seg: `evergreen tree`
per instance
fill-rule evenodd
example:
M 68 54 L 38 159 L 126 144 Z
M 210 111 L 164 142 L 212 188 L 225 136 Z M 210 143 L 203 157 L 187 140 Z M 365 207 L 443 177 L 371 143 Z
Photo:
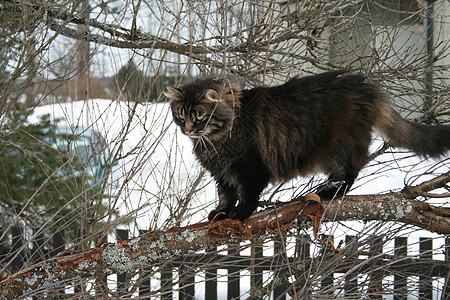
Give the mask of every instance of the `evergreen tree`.
M 150 84 L 149 78 L 145 76 L 143 72 L 137 68 L 136 64 L 132 61 L 122 67 L 118 72 L 115 77 L 116 79 L 117 89 L 121 92 L 126 96 L 127 100 L 134 101 L 140 101 L 145 100 L 145 97 L 148 96 L 148 92 Z
M 156 78 L 145 75 L 143 71 L 139 70 L 136 64 L 132 60 L 129 63 L 121 67 L 117 74 L 115 76 L 116 87 L 119 93 L 121 93 L 126 96 L 127 100 L 136 101 L 156 101 L 167 86 L 177 86 L 180 80 L 180 76 L 172 72 L 167 72 L 166 75 L 162 74 L 156 76 Z
M 55 228 L 86 228 L 88 223 L 92 226 L 97 227 L 101 226 L 101 220 L 106 213 L 106 208 L 103 204 L 102 182 L 96 182 L 92 179 L 93 175 L 86 171 L 90 160 L 81 159 L 82 154 L 73 156 L 67 151 L 56 147 L 56 141 L 66 138 L 69 144 L 72 137 L 61 137 L 56 134 L 56 125 L 46 116 L 41 119 L 39 123 L 33 124 L 27 122 L 23 111 L 10 111 L 3 116 L 7 119 L 0 135 L 0 189 L 4 192 L 0 193 L 0 212 L 3 216 L 0 220 L 0 227 L 7 225 L 13 220 L 18 220 L 32 227 L 38 227 L 50 220 Z

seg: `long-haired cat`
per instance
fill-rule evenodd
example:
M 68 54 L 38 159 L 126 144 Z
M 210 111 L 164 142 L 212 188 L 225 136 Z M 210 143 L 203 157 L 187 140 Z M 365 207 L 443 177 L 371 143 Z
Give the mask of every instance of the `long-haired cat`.
M 359 172 L 368 161 L 368 149 L 373 128 L 377 129 L 386 137 L 390 139 L 391 145 L 410 149 L 419 155 L 435 157 L 440 156 L 450 149 L 450 125 L 431 126 L 414 123 L 401 118 L 388 104 L 388 98 L 378 86 L 369 82 L 362 75 L 349 75 L 344 71 L 335 71 L 302 78 L 295 77 L 281 86 L 261 87 L 244 90 L 224 79 L 210 78 L 198 79 L 178 88 L 168 87 L 165 95 L 169 98 L 174 120 L 184 133 L 192 139 L 197 158 L 216 180 L 220 203 L 208 216 L 209 220 L 229 218 L 244 220 L 249 217 L 256 208 L 260 194 L 269 182 L 281 181 L 318 172 L 328 174 L 330 180 L 343 182 L 342 186 L 329 188 L 318 194 L 322 197 L 340 196 L 351 187 Z

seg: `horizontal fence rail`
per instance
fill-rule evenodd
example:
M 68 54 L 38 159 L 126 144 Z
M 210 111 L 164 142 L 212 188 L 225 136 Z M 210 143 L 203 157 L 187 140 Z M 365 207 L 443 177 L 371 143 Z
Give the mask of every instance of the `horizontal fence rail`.
M 275 239 L 270 247 L 274 255 L 264 255 L 264 247 L 268 248 L 264 241 L 245 246 L 249 251 L 243 254 L 242 245 L 230 245 L 223 249 L 208 249 L 206 253 L 201 252 L 184 256 L 141 270 L 134 274 L 117 274 L 115 279 L 106 278 L 96 279 L 90 293 L 94 297 L 105 292 L 105 284 L 116 297 L 138 297 L 142 299 L 223 299 L 226 292 L 226 299 L 257 299 L 269 295 L 274 299 L 284 300 L 300 294 L 316 295 L 327 299 L 340 298 L 358 299 L 361 294 L 372 294 L 374 299 L 382 299 L 382 295 L 390 295 L 395 299 L 407 299 L 409 295 L 415 295 L 421 299 L 433 299 L 436 290 L 432 283 L 439 277 L 444 282 L 437 292 L 441 299 L 450 299 L 448 284 L 449 278 L 449 256 L 450 238 L 445 238 L 445 260 L 437 260 L 432 257 L 433 251 L 432 238 L 419 238 L 419 252 L 416 256 L 408 253 L 408 241 L 406 237 L 395 237 L 393 250 L 388 253 L 383 252 L 383 237 L 374 236 L 367 245 L 363 245 L 352 236 L 346 236 L 339 250 L 334 247 L 332 236 L 324 236 L 320 243 L 323 249 L 320 255 L 311 255 L 311 241 L 309 236 L 300 235 L 295 238 L 295 245 L 291 255 L 287 255 L 287 244 L 280 239 Z M 52 257 L 63 251 L 69 242 L 73 245 L 78 240 L 82 238 L 84 233 L 79 231 L 74 234 L 76 241 L 67 241 L 65 230 L 55 231 L 51 236 L 46 237 L 36 229 L 31 230 L 33 239 L 27 241 L 24 229 L 14 225 L 7 236 L 0 243 L 0 266 L 4 269 L 14 272 L 34 263 Z M 51 291 L 54 297 L 84 292 L 87 283 L 73 283 L 71 289 L 61 287 L 59 291 Z M 117 241 L 123 241 L 130 238 L 128 230 L 116 230 Z M 245 286 L 250 289 L 242 294 L 242 271 L 251 282 Z M 308 268 L 320 263 L 320 272 L 308 273 Z M 411 285 L 411 278 L 415 279 L 417 284 Z

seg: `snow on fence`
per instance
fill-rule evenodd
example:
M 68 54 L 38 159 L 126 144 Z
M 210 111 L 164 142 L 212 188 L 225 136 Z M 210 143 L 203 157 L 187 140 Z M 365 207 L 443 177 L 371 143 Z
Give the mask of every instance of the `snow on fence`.
M 329 249 L 321 255 L 335 255 L 338 263 L 331 266 L 323 263 L 323 274 L 311 274 L 303 267 L 312 263 L 310 236 L 300 235 L 295 238 L 295 248 L 289 256 L 286 243 L 276 238 L 272 245 L 273 254 L 264 256 L 263 241 L 242 247 L 238 245 L 230 245 L 222 249 L 212 249 L 163 262 L 158 266 L 150 266 L 133 274 L 118 274 L 82 285 L 75 280 L 71 285 L 56 291 L 48 291 L 48 295 L 59 297 L 67 297 L 76 293 L 81 293 L 100 296 L 108 289 L 111 295 L 118 298 L 165 299 L 268 299 L 267 294 L 272 299 L 291 299 L 293 294 L 305 293 L 306 281 L 314 282 L 308 291 L 313 298 L 339 299 L 343 298 L 358 299 L 364 294 L 371 294 L 371 299 L 450 299 L 450 293 L 448 285 L 450 269 L 448 264 L 450 260 L 450 238 L 445 237 L 444 260 L 433 259 L 433 238 L 419 238 L 419 255 L 409 255 L 407 237 L 395 237 L 394 248 L 390 253 L 383 252 L 383 237 L 373 235 L 365 252 L 359 251 L 357 255 L 342 255 L 347 248 L 362 246 L 352 244 L 354 237 L 346 235 L 345 240 L 340 246 L 342 251 L 336 250 L 335 246 L 323 247 Z M 30 264 L 56 255 L 64 250 L 67 244 L 75 245 L 76 241 L 66 241 L 64 230 L 54 232 L 52 236 L 46 237 L 37 230 L 33 230 L 33 240 L 25 243 L 26 235 L 21 227 L 13 226 L 10 233 L 0 243 L 0 266 L 14 272 Z M 118 242 L 130 239 L 128 230 L 117 229 L 116 234 Z M 323 244 L 333 240 L 332 236 L 323 237 Z M 242 286 L 242 278 L 246 276 L 251 280 Z M 96 284 L 102 281 L 107 283 L 107 289 L 104 284 Z M 78 231 L 76 235 L 81 239 L 82 235 Z M 251 251 L 240 251 L 244 248 Z M 1 272 L 6 275 L 5 269 Z M 316 260 L 322 259 L 316 256 Z

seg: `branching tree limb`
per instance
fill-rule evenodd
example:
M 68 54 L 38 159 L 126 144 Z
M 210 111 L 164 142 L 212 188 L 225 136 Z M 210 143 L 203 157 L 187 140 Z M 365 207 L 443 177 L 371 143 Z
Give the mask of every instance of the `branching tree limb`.
M 443 186 L 450 181 L 449 173 L 398 193 L 393 192 L 379 195 L 364 195 L 348 196 L 343 199 L 325 200 L 321 202 L 315 194 L 309 194 L 286 203 L 277 203 L 274 207 L 255 214 L 243 223 L 233 220 L 199 223 L 184 227 L 173 228 L 167 231 L 153 231 L 136 238 L 115 244 L 106 244 L 77 253 L 50 259 L 16 273 L 0 281 L 1 298 L 6 299 L 60 286 L 65 280 L 76 277 L 88 278 L 133 271 L 197 251 L 231 243 L 241 242 L 262 235 L 268 236 L 285 231 L 291 227 L 294 220 L 298 218 L 302 221 L 312 220 L 314 235 L 319 228 L 319 221 L 369 220 L 394 221 L 417 226 L 441 234 L 450 234 L 450 208 L 437 207 L 409 197 L 415 194 L 410 192 L 420 189 Z
M 54 6 L 44 6 L 40 3 L 35 5 L 33 2 L 20 2 L 20 5 L 12 0 L 5 0 L 4 9 L 14 10 L 20 13 L 25 5 L 30 11 L 34 11 L 42 17 L 40 21 L 45 23 L 52 30 L 72 39 L 92 42 L 103 45 L 125 49 L 160 49 L 187 56 L 192 58 L 205 59 L 203 55 L 226 52 L 239 54 L 246 53 L 266 52 L 269 45 L 275 45 L 293 39 L 299 39 L 312 40 L 311 36 L 303 34 L 300 30 L 296 32 L 289 30 L 282 31 L 268 41 L 263 40 L 258 42 L 251 40 L 241 44 L 229 45 L 207 46 L 204 41 L 184 43 L 173 42 L 162 37 L 138 30 L 125 28 L 116 24 L 110 24 L 93 19 L 84 17 Z M 93 29 L 97 30 L 97 33 L 80 31 L 72 25 L 86 25 Z M 223 37 L 215 37 L 211 39 L 220 39 Z
M 323 204 L 326 208 L 324 215 L 326 219 L 339 221 L 352 220 L 366 220 L 395 221 L 419 227 L 434 232 L 441 234 L 450 234 L 450 208 L 433 206 L 423 201 L 415 200 L 419 196 L 425 196 L 429 195 L 429 191 L 444 187 L 450 182 L 450 171 L 444 174 L 415 186 L 407 186 L 400 192 L 392 192 L 384 194 L 374 195 L 367 195 L 347 196 L 342 200 L 323 201 Z
M 450 208 L 433 206 L 425 202 L 406 198 L 404 194 L 400 193 L 389 193 L 377 195 L 366 195 L 348 196 L 342 200 L 324 201 L 326 219 L 339 221 L 358 220 L 365 220 L 394 221 L 416 226 L 426 230 L 442 234 L 450 234 Z
M 0 283 L 1 299 L 9 299 L 19 296 L 23 296 L 44 290 L 50 290 L 62 285 L 65 280 L 77 277 L 86 278 L 93 277 L 101 277 L 115 273 L 134 271 L 140 268 L 156 265 L 164 261 L 184 255 L 194 251 L 231 243 L 240 242 L 261 234 L 274 233 L 280 230 L 286 230 L 292 223 L 299 213 L 305 216 L 318 217 L 322 211 L 322 207 L 319 202 L 308 200 L 308 197 L 303 197 L 290 204 L 255 215 L 244 223 L 233 220 L 201 223 L 181 228 L 174 228 L 164 232 L 149 232 L 139 237 L 117 244 L 105 244 L 99 247 L 89 249 L 75 254 L 52 258 L 29 268 L 20 271 L 4 279 Z

